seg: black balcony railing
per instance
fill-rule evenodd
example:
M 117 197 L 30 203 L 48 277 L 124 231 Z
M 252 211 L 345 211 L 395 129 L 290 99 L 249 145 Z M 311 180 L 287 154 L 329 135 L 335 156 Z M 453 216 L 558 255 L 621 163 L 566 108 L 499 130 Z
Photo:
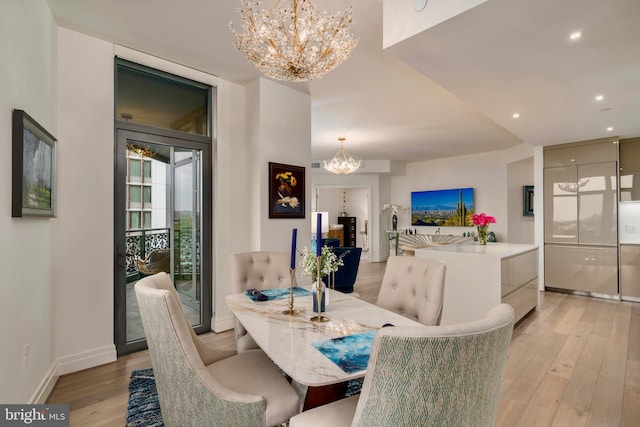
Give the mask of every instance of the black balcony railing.
M 145 259 L 147 255 L 153 250 L 158 249 L 168 249 L 170 246 L 170 228 L 156 228 L 154 229 L 132 229 L 126 231 L 126 247 L 127 251 L 126 262 L 126 271 L 127 277 L 138 274 L 135 261 L 136 258 Z
M 126 235 L 126 247 L 127 251 L 126 262 L 126 270 L 127 278 L 138 274 L 135 259 L 145 259 L 150 252 L 157 249 L 167 249 L 171 247 L 170 242 L 170 228 L 156 228 L 154 229 L 135 229 L 127 230 Z M 193 273 L 192 259 L 193 251 L 192 247 L 193 235 L 191 231 L 185 231 L 175 230 L 175 237 L 178 246 L 174 250 L 174 272 L 176 277 L 183 278 L 189 276 Z M 200 259 L 200 248 L 198 239 L 196 249 L 196 272 L 199 273 Z

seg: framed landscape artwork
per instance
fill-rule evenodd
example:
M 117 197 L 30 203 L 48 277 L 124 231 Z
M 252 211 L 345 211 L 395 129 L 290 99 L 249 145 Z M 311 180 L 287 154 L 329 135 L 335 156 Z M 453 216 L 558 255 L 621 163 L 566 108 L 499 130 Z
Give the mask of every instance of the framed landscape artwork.
M 472 217 L 474 213 L 474 193 L 473 188 L 458 188 L 453 189 L 411 192 L 411 226 L 473 226 L 473 222 Z
M 55 216 L 55 175 L 56 139 L 24 111 L 15 109 L 12 118 L 12 217 L 20 217 L 28 215 L 51 217 Z
M 269 162 L 269 218 L 305 218 L 305 168 L 301 167 L 277 163 Z

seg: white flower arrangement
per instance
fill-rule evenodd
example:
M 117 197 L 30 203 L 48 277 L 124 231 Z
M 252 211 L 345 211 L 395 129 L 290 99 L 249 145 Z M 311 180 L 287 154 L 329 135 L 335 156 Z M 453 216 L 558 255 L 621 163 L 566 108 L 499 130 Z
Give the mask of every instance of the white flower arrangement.
M 397 215 L 399 210 L 408 210 L 408 207 L 404 205 L 400 205 L 385 203 L 382 207 L 381 211 L 383 212 L 388 209 L 391 209 L 393 215 Z
M 320 273 L 321 277 L 325 277 L 331 273 L 337 271 L 339 267 L 344 265 L 343 258 L 344 255 L 338 256 L 334 253 L 331 247 L 323 246 L 321 252 L 322 256 Z M 302 268 L 302 275 L 311 277 L 315 281 L 317 278 L 317 257 L 314 251 L 307 247 L 306 247 L 299 253 L 302 255 L 300 265 Z

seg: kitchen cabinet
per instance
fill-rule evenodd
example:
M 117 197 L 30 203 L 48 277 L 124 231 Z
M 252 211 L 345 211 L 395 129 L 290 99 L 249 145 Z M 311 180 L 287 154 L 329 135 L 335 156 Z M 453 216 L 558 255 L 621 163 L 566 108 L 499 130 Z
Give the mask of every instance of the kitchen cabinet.
M 558 166 L 560 167 L 544 168 L 544 208 L 545 222 L 544 231 L 546 243 L 578 243 L 578 198 L 577 189 L 578 183 L 576 166 Z
M 593 294 L 614 295 L 618 293 L 617 284 L 618 266 L 617 247 L 603 247 L 584 245 L 561 245 L 545 244 L 545 288 L 563 289 Z
M 617 188 L 616 161 L 582 165 L 544 168 L 544 198 L 545 226 L 545 243 L 616 245 L 617 241 Z
M 640 245 L 632 245 L 620 244 L 620 292 L 623 299 L 640 302 Z
M 616 162 L 604 162 L 577 166 L 579 188 L 578 193 L 578 244 L 609 245 L 617 245 L 617 185 Z
M 618 211 L 617 144 L 612 144 L 609 139 L 581 144 L 567 144 L 566 147 L 545 149 L 544 188 L 545 287 L 603 295 L 618 295 Z
M 633 138 L 631 139 L 624 139 L 620 140 L 619 148 L 620 152 L 620 202 L 633 201 L 640 201 L 640 138 Z
M 550 167 L 587 164 L 609 161 L 616 161 L 618 156 L 618 138 L 607 138 L 575 143 L 565 144 L 545 147 L 544 154 L 544 167 Z
M 442 246 L 429 246 L 415 250 L 415 256 L 439 260 L 445 263 L 446 267 L 444 298 L 442 312 L 441 325 L 448 325 L 479 320 L 493 307 L 501 302 L 509 304 L 514 308 L 516 322 L 536 307 L 538 300 L 538 249 L 535 245 L 504 243 L 490 243 L 483 245 L 473 242 L 461 242 Z

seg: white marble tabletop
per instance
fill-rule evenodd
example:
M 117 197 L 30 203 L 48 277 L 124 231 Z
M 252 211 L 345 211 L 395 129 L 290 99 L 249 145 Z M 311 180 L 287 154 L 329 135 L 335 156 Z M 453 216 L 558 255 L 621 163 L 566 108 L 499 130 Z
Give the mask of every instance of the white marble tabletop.
M 288 298 L 259 302 L 255 302 L 243 294 L 228 295 L 225 300 L 233 313 L 267 355 L 285 372 L 298 383 L 314 387 L 342 382 L 364 376 L 366 370 L 348 374 L 313 347 L 312 343 L 382 328 L 382 324 L 389 323 L 399 326 L 424 326 L 419 323 L 346 294 L 329 289 L 329 303 L 323 315 L 329 317 L 330 321 L 320 324 L 309 321 L 313 315 L 311 296 L 295 297 L 294 308 L 301 311 L 300 315 L 292 316 L 282 314 L 283 310 L 288 309 Z

